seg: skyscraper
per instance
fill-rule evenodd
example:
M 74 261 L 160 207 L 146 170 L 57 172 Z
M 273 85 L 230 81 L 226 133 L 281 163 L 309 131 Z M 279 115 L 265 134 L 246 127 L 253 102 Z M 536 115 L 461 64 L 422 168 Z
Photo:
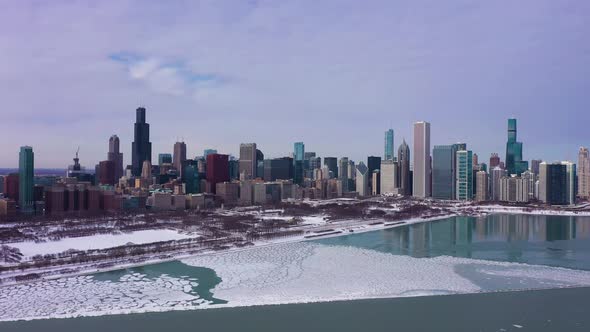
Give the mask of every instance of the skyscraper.
M 486 201 L 488 197 L 488 176 L 487 172 L 483 171 L 478 171 L 476 174 L 477 179 L 476 182 L 476 189 L 475 200 L 478 201 Z
M 183 168 L 183 176 L 181 179 L 185 186 L 185 194 L 195 194 L 201 192 L 200 183 L 200 176 L 199 172 L 198 167 L 199 162 L 195 160 L 186 160 L 182 166 Z
M 398 181 L 400 190 L 399 193 L 402 195 L 411 195 L 412 193 L 411 177 L 410 164 L 410 150 L 407 144 L 404 139 L 402 143 L 398 149 L 398 155 L 397 159 L 399 170 L 399 177 Z
M 356 190 L 360 197 L 361 196 L 368 196 L 370 195 L 369 186 L 369 176 L 368 167 L 361 161 L 356 167 Z
M 294 166 L 294 177 L 293 182 L 297 184 L 303 183 L 304 173 L 304 168 L 305 150 L 303 142 L 295 142 L 294 145 L 294 155 L 293 153 L 294 159 L 293 158 Z
M 172 155 L 169 153 L 161 153 L 159 154 L 158 155 L 158 163 L 159 167 L 162 167 L 163 164 L 172 164 Z
M 399 162 L 391 160 L 383 160 L 381 163 L 379 173 L 380 171 L 380 186 L 381 194 L 396 194 L 401 191 L 400 184 L 398 181 L 400 177 L 399 173 L 400 171 Z
M 456 178 L 456 200 L 471 200 L 473 197 L 473 158 L 471 150 L 462 150 L 456 152 L 457 165 Z
M 113 162 L 114 172 L 114 178 L 116 182 L 124 175 L 123 162 L 123 155 L 120 151 L 120 141 L 117 135 L 112 135 L 109 139 L 109 151 L 107 156 L 107 160 Z
M 347 157 L 342 157 L 339 161 L 338 169 L 339 175 L 339 180 L 341 180 L 342 184 L 343 192 L 347 192 L 348 190 L 348 185 L 349 173 L 348 169 L 349 165 L 349 161 Z
M 292 157 L 281 157 L 283 158 L 270 159 L 264 160 L 264 180 L 270 182 L 278 180 L 287 180 L 293 178 L 293 171 L 294 165 Z
M 256 143 L 241 143 L 240 146 L 239 168 L 240 180 L 250 180 L 256 177 L 257 166 Z
M 384 160 L 394 160 L 394 133 L 393 129 L 390 129 L 385 132 L 384 147 Z
M 539 174 L 539 167 L 542 160 L 537 159 L 533 159 L 532 161 L 531 159 L 531 164 L 530 168 L 532 173 L 536 176 L 540 175 Z
M 514 175 L 520 176 L 522 172 L 526 171 L 528 168 L 528 162 L 522 160 L 522 142 L 517 141 L 517 119 L 508 119 L 508 139 L 506 147 L 506 169 L 509 175 L 516 174 Z
M 337 179 L 339 175 L 338 170 L 338 165 L 337 158 L 335 157 L 325 157 L 324 160 L 324 164 L 328 169 L 328 171 L 332 173 L 332 177 Z M 323 176 L 327 179 L 329 178 L 329 174 L 327 174 Z
M 256 178 L 263 178 L 264 176 L 264 155 L 262 151 L 258 149 L 256 151 Z
M 142 168 L 144 161 L 149 161 L 151 166 L 151 161 L 152 145 L 149 139 L 150 134 L 149 131 L 150 128 L 148 123 L 146 123 L 146 109 L 140 106 L 136 111 L 136 122 L 134 126 L 134 140 L 132 144 L 132 176 L 141 176 Z
M 456 149 L 455 145 L 435 145 L 433 149 L 432 176 L 432 197 L 438 199 L 443 199 L 450 200 L 455 199 L 455 167 Z
M 498 201 L 500 198 L 500 181 L 505 175 L 506 177 L 506 170 L 503 169 L 499 166 L 494 167 L 491 171 L 490 177 L 491 175 L 490 190 L 491 193 L 490 198 L 494 201 Z
M 375 156 L 369 156 L 367 160 L 368 173 L 369 181 L 369 188 L 370 192 L 378 194 L 380 193 L 380 173 L 379 173 L 381 165 L 381 157 Z M 372 179 L 373 175 L 377 170 L 377 175 L 376 188 L 373 188 Z
M 588 148 L 584 147 L 580 147 L 579 151 L 578 160 L 578 197 L 586 199 L 590 198 L 590 156 Z
M 31 146 L 24 146 L 20 148 L 19 159 L 19 205 L 21 212 L 28 213 L 34 212 L 34 201 L 33 197 L 34 177 L 34 154 Z
M 229 156 L 221 154 L 209 154 L 207 157 L 207 171 L 206 178 L 209 183 L 212 193 L 215 194 L 216 192 L 216 187 L 217 183 L 229 182 Z
M 99 162 L 99 172 L 96 177 L 97 177 L 97 183 L 101 185 L 113 185 L 116 183 L 115 170 L 115 162 L 111 160 L 107 160 Z
M 430 139 L 430 123 L 422 121 L 414 123 L 413 170 L 413 196 L 416 197 L 423 198 L 430 197 L 431 193 L 431 187 L 430 182 L 431 174 Z
M 567 175 L 566 184 L 566 198 L 567 204 L 572 205 L 576 204 L 577 188 L 577 169 L 576 164 L 568 161 L 563 161 L 561 162 L 566 168 L 566 177 Z
M 297 142 L 295 143 L 294 144 L 294 160 L 299 160 L 303 161 L 305 156 L 305 150 L 304 143 L 302 142 Z
M 490 166 L 490 170 L 492 170 L 496 167 L 500 165 L 500 158 L 498 154 L 496 153 L 492 153 L 490 159 L 489 164 L 490 162 L 489 168 Z
M 187 159 L 186 144 L 183 142 L 177 142 L 174 144 L 173 153 L 173 164 L 174 168 L 178 171 L 178 173 L 182 178 L 183 170 L 183 165 L 184 163 Z
M 145 160 L 142 164 L 141 178 L 149 181 L 147 182 L 150 184 L 151 184 L 152 176 L 151 163 L 149 160 Z
M 542 202 L 553 205 L 564 205 L 568 204 L 568 189 L 567 184 L 568 180 L 567 165 L 558 162 L 549 164 L 544 162 L 540 164 L 539 179 L 539 200 Z

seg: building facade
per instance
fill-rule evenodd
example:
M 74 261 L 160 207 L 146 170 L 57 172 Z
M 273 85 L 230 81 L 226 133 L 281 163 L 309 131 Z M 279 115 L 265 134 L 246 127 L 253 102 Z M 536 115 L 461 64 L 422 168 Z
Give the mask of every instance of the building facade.
M 456 156 L 456 147 L 453 145 L 437 145 L 433 147 L 432 162 L 432 197 L 436 199 L 443 199 L 450 200 L 455 199 L 455 170 L 456 164 L 455 160 Z
M 517 141 L 517 119 L 508 119 L 508 138 L 506 148 L 506 169 L 509 175 L 515 174 L 515 175 L 519 176 L 528 169 L 528 162 L 522 160 L 522 142 Z
M 20 148 L 19 159 L 19 197 L 18 201 L 21 212 L 28 213 L 34 212 L 34 201 L 33 197 L 34 179 L 34 154 L 31 146 L 24 146 Z
M 430 123 L 422 121 L 414 124 L 414 135 L 413 158 L 413 197 L 425 198 L 431 196 L 431 185 L 430 181 L 431 177 L 430 137 Z
M 577 171 L 578 175 L 578 189 L 577 194 L 579 198 L 586 199 L 590 199 L 590 156 L 588 148 L 584 147 L 580 147 L 578 157 Z
M 151 164 L 152 145 L 150 141 L 150 127 L 146 120 L 146 109 L 142 107 L 136 108 L 136 121 L 134 125 L 134 140 L 132 144 L 132 175 L 137 177 L 141 175 L 143 162 L 148 160 Z
M 394 160 L 395 153 L 394 150 L 395 145 L 394 144 L 394 129 L 390 129 L 385 132 L 384 143 L 384 160 Z
M 109 139 L 109 151 L 107 155 L 107 160 L 112 161 L 114 165 L 114 177 L 117 182 L 124 174 L 123 161 L 123 155 L 120 151 L 120 141 L 117 135 L 112 135 Z
M 182 177 L 183 169 L 183 165 L 184 163 L 187 159 L 187 148 L 185 142 L 177 142 L 174 144 L 173 151 L 173 164 L 174 168 L 178 171 L 179 176 Z
M 473 159 L 471 150 L 462 150 L 456 152 L 457 167 L 456 176 L 456 200 L 471 200 L 473 197 Z
M 257 166 L 256 143 L 241 143 L 240 146 L 239 169 L 240 176 L 240 180 L 250 180 L 256 177 Z
M 331 174 L 332 175 L 325 174 L 324 177 L 328 179 L 329 178 L 338 178 L 339 175 L 338 170 L 338 162 L 336 157 L 325 157 L 324 160 L 324 166 L 328 168 L 328 170 Z
M 381 193 L 387 195 L 396 194 L 400 193 L 400 189 L 401 190 L 399 181 L 400 175 L 399 176 L 400 171 L 399 162 L 391 160 L 384 160 L 381 162 L 380 175 L 380 183 Z
M 476 174 L 477 179 L 476 182 L 476 187 L 475 200 L 480 202 L 489 200 L 488 199 L 488 173 L 485 171 L 478 171 Z
M 402 195 L 412 195 L 412 174 L 410 168 L 410 150 L 405 140 L 404 139 L 402 143 L 399 147 L 397 160 L 399 168 L 398 179 L 397 179 L 399 184 L 398 186 L 400 189 L 399 193 Z
M 216 187 L 218 183 L 228 182 L 230 181 L 229 174 L 229 156 L 222 154 L 209 154 L 207 157 L 207 167 L 206 178 L 209 185 L 213 194 L 217 193 L 216 192 Z
M 369 170 L 367 166 L 363 162 L 359 162 L 359 163 L 356 167 L 356 190 L 359 196 L 370 196 L 371 193 L 369 189 Z

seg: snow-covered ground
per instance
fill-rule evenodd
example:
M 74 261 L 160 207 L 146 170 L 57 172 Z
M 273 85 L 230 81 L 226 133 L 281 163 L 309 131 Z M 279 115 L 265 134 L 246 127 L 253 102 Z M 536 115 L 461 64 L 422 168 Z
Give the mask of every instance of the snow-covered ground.
M 65 238 L 58 241 L 34 242 L 7 243 L 8 246 L 18 248 L 25 257 L 31 257 L 36 255 L 55 254 L 63 252 L 72 249 L 85 251 L 85 250 L 110 248 L 124 245 L 128 243 L 141 244 L 190 238 L 191 236 L 167 229 L 158 229 L 156 230 L 145 230 L 128 233 L 114 234 L 101 234 L 85 237 Z
M 518 207 L 497 205 L 484 205 L 482 206 L 477 206 L 473 207 L 483 212 L 488 213 L 510 213 L 523 214 L 536 215 L 559 216 L 590 216 L 590 211 L 571 211 L 555 209 L 546 209 L 522 207 Z

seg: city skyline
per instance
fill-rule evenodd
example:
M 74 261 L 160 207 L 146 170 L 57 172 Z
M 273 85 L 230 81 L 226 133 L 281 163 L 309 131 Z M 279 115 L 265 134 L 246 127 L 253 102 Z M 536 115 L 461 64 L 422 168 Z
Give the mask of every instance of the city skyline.
M 383 132 L 390 127 L 396 131 L 395 142 L 405 140 L 412 146 L 412 122 L 423 120 L 433 123 L 432 144 L 469 143 L 470 149 L 484 157 L 495 151 L 503 155 L 506 140 L 497 134 L 505 130 L 505 118 L 519 118 L 519 141 L 526 143 L 523 159 L 576 160 L 579 146 L 589 146 L 587 131 L 590 103 L 586 96 L 590 66 L 585 32 L 589 30 L 590 3 L 580 2 L 527 1 L 516 3 L 434 3 L 429 5 L 401 2 L 320 4 L 303 2 L 259 3 L 160 4 L 102 2 L 90 8 L 82 4 L 47 3 L 43 5 L 20 2 L 0 5 L 0 47 L 6 51 L 0 56 L 3 135 L 12 139 L 3 141 L 0 150 L 0 167 L 17 167 L 13 152 L 23 145 L 35 146 L 38 167 L 65 167 L 79 145 L 81 159 L 86 166 L 98 164 L 105 150 L 104 139 L 118 134 L 126 164 L 130 164 L 133 129 L 128 125 L 138 104 L 149 109 L 154 155 L 171 152 L 177 137 L 184 137 L 189 158 L 200 154 L 206 147 L 237 156 L 240 142 L 257 142 L 268 157 L 282 157 L 295 141 L 304 141 L 308 149 L 324 156 L 347 156 L 353 160 L 363 160 L 368 155 L 383 155 Z M 321 130 L 302 130 L 312 120 Z M 315 14 L 303 21 L 299 18 L 311 11 Z M 458 119 L 468 125 L 458 130 Z M 342 135 L 342 131 L 363 134 Z
M 173 153 L 150 151 L 145 155 L 150 158 L 138 157 L 137 159 L 140 164 L 148 158 L 151 164 L 151 158 L 157 157 L 158 161 L 158 166 L 163 155 L 168 155 L 171 157 L 178 158 L 178 164 L 182 160 L 195 160 L 198 158 L 206 158 L 208 153 L 219 153 L 215 149 L 204 149 L 202 155 L 191 156 L 187 155 L 187 144 L 183 141 L 176 141 L 171 149 Z M 138 126 L 138 120 L 140 126 L 144 126 L 138 132 L 135 128 L 135 136 L 139 135 L 144 140 L 149 140 L 150 123 L 146 119 L 149 112 L 145 107 L 138 107 L 135 111 L 136 114 L 134 128 Z M 426 121 L 417 121 L 413 123 L 413 136 L 412 142 L 415 140 L 416 128 L 423 124 L 427 124 L 427 145 L 429 145 L 429 150 L 424 152 L 431 157 L 430 168 L 434 165 L 432 159 L 435 152 L 436 148 L 440 146 L 444 146 L 431 141 L 430 127 L 430 123 Z M 302 159 L 303 155 L 305 142 L 293 142 L 293 152 L 284 151 L 282 155 L 267 155 L 263 160 L 278 159 L 288 157 L 295 157 L 299 154 Z M 106 149 L 109 161 L 114 150 L 119 151 L 119 137 L 115 134 L 109 138 Z M 518 119 L 508 118 L 508 128 L 509 144 L 513 135 L 516 135 L 516 123 Z M 551 160 L 542 158 L 540 159 L 530 159 L 531 162 L 559 162 L 566 161 L 576 163 L 578 154 L 576 152 L 576 158 L 569 159 L 559 159 Z M 257 143 L 239 143 L 239 148 L 237 153 L 226 153 L 220 152 L 220 154 L 225 154 L 239 160 L 242 146 L 252 144 L 257 148 Z M 338 159 L 343 158 L 353 161 L 361 161 L 370 158 L 374 158 L 374 155 L 368 155 L 363 158 L 355 159 L 346 156 L 349 155 L 339 156 L 326 155 L 322 157 L 334 157 Z M 126 163 L 124 157 L 125 153 L 119 153 L 118 158 L 122 159 L 123 168 L 129 166 L 133 168 L 133 160 L 129 160 L 131 163 Z M 525 163 L 525 167 L 517 172 L 518 175 L 523 171 L 529 169 L 529 160 L 522 158 L 523 162 Z M 382 148 L 388 149 L 389 144 L 387 140 L 387 133 L 393 129 L 389 129 L 385 133 L 386 140 L 382 144 Z M 462 145 L 464 150 L 468 143 L 462 142 L 456 142 L 451 145 L 458 147 Z M 396 151 L 401 148 L 406 142 L 404 137 L 397 147 L 394 145 Z M 499 155 L 497 151 L 490 153 L 490 162 Z M 36 169 L 60 169 L 63 167 L 49 167 L 37 166 Z M 508 154 L 508 151 L 512 151 L 511 147 L 506 146 L 504 151 L 499 154 L 505 153 Z M 525 155 L 522 146 L 522 142 L 518 142 L 520 145 L 520 154 Z M 133 156 L 134 152 L 134 142 L 132 142 L 130 154 Z M 143 137 L 142 130 L 147 130 L 147 137 Z M 412 159 L 409 166 L 413 169 L 414 163 Z M 79 147 L 74 156 L 78 159 Z M 489 162 L 485 157 L 482 162 L 486 164 Z M 580 145 L 577 149 L 588 149 Z M 150 150 L 152 144 L 146 141 Z M 172 159 L 172 162 L 176 168 L 176 161 Z M 473 151 L 474 157 L 477 157 L 477 152 Z M 97 166 L 103 161 L 99 159 Z M 494 168 L 490 163 L 490 171 Z M 85 165 L 89 168 L 92 168 L 92 165 Z M 409 145 L 410 148 L 414 148 L 414 145 Z M 506 159 L 501 159 L 503 164 Z M 432 182 L 428 185 L 432 188 Z M 318 153 L 312 152 L 314 156 Z M 179 172 L 182 173 L 182 167 Z M 396 158 L 399 158 L 399 153 Z M 262 150 L 256 149 L 260 152 Z

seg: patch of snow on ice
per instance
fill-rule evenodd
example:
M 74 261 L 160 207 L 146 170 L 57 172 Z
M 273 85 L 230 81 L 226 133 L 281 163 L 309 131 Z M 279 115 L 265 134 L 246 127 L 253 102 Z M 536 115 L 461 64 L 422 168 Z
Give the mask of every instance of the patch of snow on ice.
M 81 276 L 0 288 L 0 321 L 23 320 L 46 318 L 64 318 L 84 316 L 97 316 L 109 314 L 119 314 L 154 311 L 165 311 L 183 309 L 200 305 L 207 305 L 208 301 L 201 299 L 185 286 L 189 285 L 196 286 L 197 282 L 163 275 L 154 279 L 149 279 L 144 275 L 136 273 L 123 276 L 118 282 L 94 280 L 92 276 Z

